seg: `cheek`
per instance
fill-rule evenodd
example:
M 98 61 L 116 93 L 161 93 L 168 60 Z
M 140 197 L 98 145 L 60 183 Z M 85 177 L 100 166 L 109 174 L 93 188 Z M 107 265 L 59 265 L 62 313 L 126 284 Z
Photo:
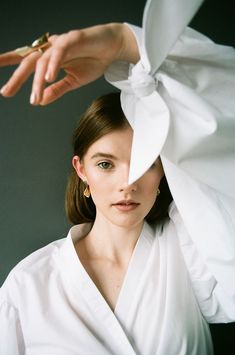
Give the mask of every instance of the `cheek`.
M 96 190 L 98 189 L 99 191 L 99 188 L 102 189 L 102 185 L 101 180 L 99 176 L 99 174 L 98 174 L 93 170 L 88 170 L 86 175 L 89 186 L 91 190 Z
M 87 169 L 86 172 L 86 177 L 90 188 L 91 194 L 92 194 L 94 198 L 99 198 L 99 194 L 103 199 L 106 196 L 110 189 L 112 189 L 111 182 L 109 181 L 111 180 L 106 178 L 107 175 L 105 173 L 101 172 L 95 167 L 96 168 Z
M 148 191 L 154 190 L 158 190 L 157 189 L 160 183 L 162 176 L 162 174 L 153 172 L 149 172 L 144 176 L 143 183 Z
M 145 194 L 147 199 L 148 197 L 148 200 L 155 201 L 155 200 L 157 196 L 158 184 L 156 187 L 156 184 L 152 184 L 152 185 L 149 184 L 145 189 Z
M 97 182 L 95 181 L 99 181 L 99 176 L 95 171 L 95 169 L 86 169 L 86 177 L 89 184 L 90 185 L 94 184 L 95 183 Z
M 144 194 L 152 200 L 155 201 L 155 200 L 157 196 L 157 191 L 160 184 L 161 178 L 162 178 L 162 174 L 157 174 L 153 172 L 149 172 L 145 175 L 143 176 L 142 183 L 142 189 L 144 192 Z

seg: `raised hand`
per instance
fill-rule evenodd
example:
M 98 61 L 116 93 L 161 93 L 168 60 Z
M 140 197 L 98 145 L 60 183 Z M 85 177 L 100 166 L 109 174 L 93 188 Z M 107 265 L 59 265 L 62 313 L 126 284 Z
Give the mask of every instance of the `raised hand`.
M 49 44 L 44 53 L 36 51 L 23 58 L 18 55 L 14 50 L 0 55 L 0 66 L 19 64 L 7 83 L 1 90 L 1 94 L 6 97 L 10 97 L 16 94 L 17 92 L 32 73 L 35 72 L 33 82 L 30 102 L 35 105 L 39 104 L 45 105 L 56 100 L 67 92 L 76 89 L 93 81 L 103 75 L 109 65 L 114 61 L 119 60 L 123 60 L 134 63 L 138 62 L 139 54 L 135 38 L 129 27 L 123 24 L 111 23 L 112 24 L 100 25 L 79 30 L 74 30 L 62 35 L 54 36 L 49 37 Z M 61 80 L 55 81 L 59 72 L 62 68 L 65 72 L 65 76 Z

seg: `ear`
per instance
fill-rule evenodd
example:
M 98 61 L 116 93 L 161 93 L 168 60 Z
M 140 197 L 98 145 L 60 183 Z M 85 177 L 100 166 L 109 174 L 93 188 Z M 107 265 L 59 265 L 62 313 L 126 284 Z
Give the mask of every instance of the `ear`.
M 85 172 L 84 165 L 83 163 L 78 156 L 74 156 L 72 159 L 72 164 L 77 174 L 81 179 L 81 180 L 86 181 L 86 177 Z

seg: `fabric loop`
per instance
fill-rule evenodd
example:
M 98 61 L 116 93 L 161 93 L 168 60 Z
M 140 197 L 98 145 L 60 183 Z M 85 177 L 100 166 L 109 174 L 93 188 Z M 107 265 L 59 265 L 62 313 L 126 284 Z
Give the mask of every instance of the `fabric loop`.
M 157 86 L 157 82 L 155 78 L 151 76 L 143 66 L 141 62 L 138 62 L 134 68 L 132 70 L 131 74 L 128 78 L 132 89 L 134 93 L 138 98 L 146 96 L 148 96 L 154 92 Z
M 207 265 L 217 284 L 212 293 L 218 296 L 227 316 L 235 320 L 235 277 L 235 242 L 234 238 L 235 214 L 235 142 L 234 138 L 235 120 L 235 102 L 234 98 L 235 80 L 235 53 L 234 48 L 215 44 L 206 37 L 191 29 L 186 27 L 202 0 L 148 0 L 143 19 L 143 33 L 132 26 L 131 28 L 136 37 L 140 55 L 140 61 L 135 68 L 118 68 L 108 73 L 112 83 L 122 90 L 121 97 L 121 104 L 124 112 L 133 129 L 133 137 L 129 175 L 129 185 L 139 179 L 149 168 L 154 160 L 160 155 L 166 178 L 175 203 L 188 233 L 203 262 Z M 213 311 L 207 319 L 211 321 L 215 316 L 220 323 L 224 317 L 219 315 L 217 307 L 213 307 Z M 201 279 L 201 275 L 197 274 L 195 280 Z M 208 303 L 204 302 L 204 311 Z M 152 75 L 157 78 L 155 83 Z

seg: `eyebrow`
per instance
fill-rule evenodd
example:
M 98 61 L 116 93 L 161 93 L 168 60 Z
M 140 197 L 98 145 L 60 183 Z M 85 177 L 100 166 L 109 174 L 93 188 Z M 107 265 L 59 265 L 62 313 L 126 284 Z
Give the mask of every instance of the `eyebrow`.
M 110 159 L 117 160 L 117 156 L 116 158 L 114 155 L 107 153 L 102 152 L 98 152 L 94 154 L 91 158 L 91 159 L 100 158 L 106 158 Z

